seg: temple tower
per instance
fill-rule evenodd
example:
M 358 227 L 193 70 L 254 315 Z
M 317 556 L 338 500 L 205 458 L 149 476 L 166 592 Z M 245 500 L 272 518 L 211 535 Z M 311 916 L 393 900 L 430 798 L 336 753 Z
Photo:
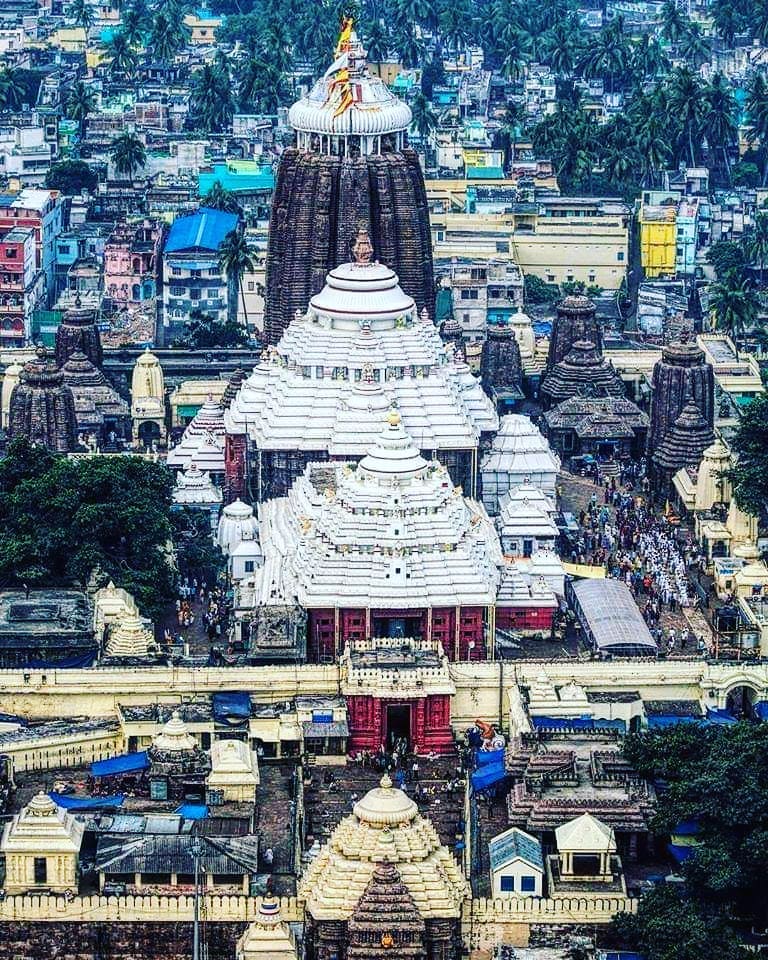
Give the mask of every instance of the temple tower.
M 488 326 L 486 339 L 483 345 L 481 364 L 481 382 L 486 392 L 494 401 L 499 412 L 507 412 L 523 395 L 521 384 L 523 375 L 521 353 L 513 328 L 506 324 Z
M 349 942 L 347 952 L 347 960 L 381 960 L 396 955 L 403 960 L 428 960 L 424 945 L 425 924 L 397 870 L 387 859 L 376 865 L 372 876 L 348 923 Z
M 595 304 L 587 296 L 571 295 L 564 298 L 556 307 L 557 314 L 552 328 L 546 370 L 550 370 L 568 354 L 575 343 L 579 341 L 587 341 L 592 343 L 600 355 L 603 347 L 602 329 L 596 316 Z
M 654 454 L 671 427 L 679 417 L 686 403 L 691 402 L 697 407 L 710 430 L 714 423 L 714 375 L 712 367 L 705 359 L 704 353 L 695 342 L 685 340 L 665 346 L 661 358 L 654 366 L 652 378 L 652 391 L 650 415 L 651 422 L 647 442 L 647 450 L 652 463 L 657 459 Z M 710 431 L 710 438 L 706 446 L 714 439 Z
M 657 482 L 668 488 L 676 472 L 684 467 L 697 467 L 701 461 L 705 450 L 714 442 L 714 432 L 712 424 L 706 420 L 697 404 L 692 399 L 688 398 L 680 413 L 660 440 L 652 449 L 650 453 L 651 471 Z
M 622 397 L 626 394 L 623 383 L 610 362 L 605 359 L 592 342 L 578 340 L 571 347 L 565 357 L 547 371 L 540 391 L 543 398 L 553 405 L 575 396 L 613 396 Z
M 83 307 L 79 295 L 75 299 L 74 306 L 66 310 L 62 321 L 56 332 L 55 343 L 55 354 L 57 363 L 61 366 L 76 352 L 82 352 L 96 368 L 102 366 L 103 354 L 99 331 L 96 321 L 96 311 L 89 307 Z
M 31 442 L 40 444 L 57 453 L 68 453 L 74 449 L 76 440 L 76 420 L 74 396 L 71 390 L 64 382 L 64 374 L 44 347 L 39 347 L 35 357 L 24 365 L 10 399 L 8 431 L 11 437 L 26 436 Z
M 419 311 L 425 307 L 433 316 L 434 300 L 432 253 L 427 202 L 422 172 L 416 153 L 407 147 L 407 131 L 412 119 L 410 108 L 392 95 L 384 83 L 368 71 L 364 50 L 349 21 L 345 21 L 333 64 L 307 95 L 292 106 L 287 117 L 297 136 L 296 146 L 283 152 L 278 169 L 270 223 L 267 262 L 265 336 L 268 343 L 276 343 L 298 309 L 303 313 L 309 300 L 322 289 L 327 273 L 348 258 L 360 222 L 369 226 L 375 257 L 396 271 L 406 294 L 413 298 Z

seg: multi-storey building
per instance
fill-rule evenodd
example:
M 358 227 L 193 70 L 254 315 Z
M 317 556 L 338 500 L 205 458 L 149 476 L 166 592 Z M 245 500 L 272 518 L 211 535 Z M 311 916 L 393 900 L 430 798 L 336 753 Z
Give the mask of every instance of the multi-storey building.
M 36 265 L 35 236 L 30 228 L 17 227 L 0 236 L 0 345 L 5 346 L 22 346 L 30 337 L 30 321 L 32 312 L 38 308 L 44 296 L 44 284 L 43 273 Z
M 123 307 L 129 304 L 149 300 L 156 296 L 163 231 L 159 224 L 146 220 L 139 224 L 118 224 L 106 243 L 104 255 L 104 293 L 115 305 Z
M 36 256 L 36 267 L 42 270 L 45 278 L 45 299 L 50 300 L 54 286 L 55 252 L 55 241 L 61 232 L 63 224 L 63 204 L 58 191 L 26 188 L 17 193 L 0 194 L 0 235 L 16 227 L 24 227 L 32 230 L 35 238 Z

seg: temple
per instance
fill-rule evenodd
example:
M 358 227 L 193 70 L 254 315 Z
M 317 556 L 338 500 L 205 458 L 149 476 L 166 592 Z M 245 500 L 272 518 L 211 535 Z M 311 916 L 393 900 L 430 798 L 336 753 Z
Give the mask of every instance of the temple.
M 74 304 L 65 311 L 63 319 L 56 332 L 55 343 L 55 358 L 60 367 L 76 352 L 83 353 L 96 368 L 102 367 L 103 353 L 99 331 L 96 319 L 96 310 L 91 306 L 83 305 L 79 295 L 74 299 Z
M 595 305 L 589 298 L 579 295 L 566 296 L 557 306 L 556 315 L 551 334 L 546 367 L 547 373 L 566 357 L 576 343 L 582 340 L 591 343 L 600 355 L 602 353 L 603 341 L 601 328 L 597 318 Z
M 304 98 L 292 105 L 287 118 L 297 137 L 296 146 L 285 150 L 280 159 L 270 221 L 267 261 L 265 332 L 267 342 L 276 344 L 298 310 L 303 311 L 310 298 L 322 289 L 326 273 L 347 258 L 359 223 L 368 224 L 376 257 L 397 271 L 407 295 L 433 315 L 434 302 L 432 252 L 425 185 L 418 157 L 407 145 L 407 132 L 411 122 L 411 108 L 392 95 L 383 81 L 369 72 L 361 44 L 347 20 L 338 45 L 335 62 Z
M 44 347 L 39 347 L 35 357 L 24 365 L 10 399 L 8 431 L 11 437 L 25 436 L 33 443 L 37 443 L 56 453 L 67 453 L 75 449 L 77 422 L 74 397 L 71 388 L 64 383 L 64 374 Z
M 227 436 L 225 474 L 225 499 L 244 498 L 249 487 L 257 501 L 285 495 L 309 462 L 331 459 L 360 459 L 380 432 L 384 414 L 395 405 L 404 425 L 428 460 L 435 457 L 447 467 L 454 482 L 473 495 L 476 490 L 480 439 L 492 437 L 499 425 L 493 405 L 468 367 L 442 340 L 433 322 L 402 289 L 395 271 L 373 260 L 368 232 L 360 229 L 354 249 L 355 261 L 338 266 L 328 274 L 326 286 L 310 300 L 309 309 L 294 318 L 276 346 L 270 347 L 249 377 L 245 380 L 224 415 Z

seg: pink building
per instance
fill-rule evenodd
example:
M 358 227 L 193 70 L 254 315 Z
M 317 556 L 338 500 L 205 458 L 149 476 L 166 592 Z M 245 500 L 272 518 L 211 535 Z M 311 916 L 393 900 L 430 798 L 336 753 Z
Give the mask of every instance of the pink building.
M 105 269 L 104 284 L 105 296 L 121 306 L 153 299 L 157 291 L 157 280 L 163 231 L 161 224 L 146 220 L 141 224 L 119 224 L 105 245 Z

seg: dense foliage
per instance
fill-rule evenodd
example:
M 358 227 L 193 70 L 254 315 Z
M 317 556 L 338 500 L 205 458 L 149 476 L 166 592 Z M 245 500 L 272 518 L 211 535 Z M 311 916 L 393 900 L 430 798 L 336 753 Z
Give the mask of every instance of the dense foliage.
M 737 463 L 730 473 L 737 502 L 742 508 L 755 515 L 760 516 L 764 513 L 768 499 L 768 396 L 760 395 L 744 408 L 737 430 L 731 442 L 731 447 L 737 458 Z
M 52 165 L 46 177 L 45 184 L 47 188 L 59 190 L 65 195 L 79 195 L 83 189 L 94 193 L 98 183 L 98 174 L 84 162 L 79 160 L 66 160 Z
M 247 331 L 237 322 L 230 320 L 222 322 L 211 315 L 199 310 L 193 310 L 190 314 L 185 336 L 171 344 L 175 348 L 202 350 L 221 348 L 234 348 L 247 345 L 248 341 Z
M 663 889 L 645 899 L 637 917 L 621 917 L 616 928 L 621 937 L 637 946 L 648 960 L 693 960 L 703 955 L 733 958 L 744 956 L 738 945 L 738 927 L 753 924 L 764 926 L 768 917 L 768 900 L 765 896 L 765 850 L 768 843 L 768 725 L 743 722 L 729 726 L 707 726 L 684 724 L 628 737 L 624 747 L 625 756 L 642 775 L 661 783 L 653 829 L 660 834 L 671 833 L 682 820 L 698 823 L 697 850 L 680 868 L 686 882 L 677 890 Z
M 11 442 L 6 456 L 0 462 L 0 577 L 6 584 L 51 585 L 87 584 L 94 571 L 133 593 L 143 613 L 154 617 L 173 596 L 174 571 L 171 548 L 172 528 L 170 509 L 173 484 L 171 473 L 163 466 L 134 456 L 70 459 L 55 456 L 19 437 Z

